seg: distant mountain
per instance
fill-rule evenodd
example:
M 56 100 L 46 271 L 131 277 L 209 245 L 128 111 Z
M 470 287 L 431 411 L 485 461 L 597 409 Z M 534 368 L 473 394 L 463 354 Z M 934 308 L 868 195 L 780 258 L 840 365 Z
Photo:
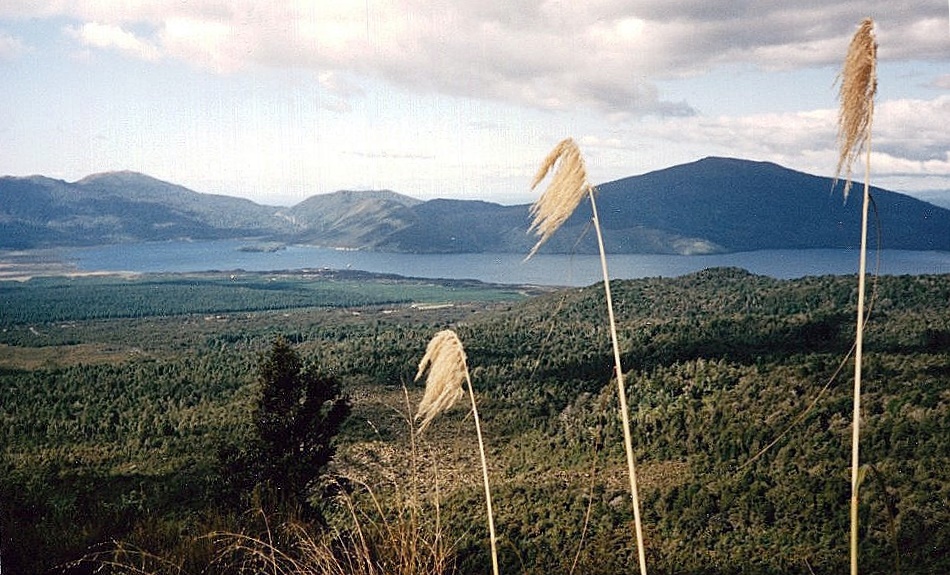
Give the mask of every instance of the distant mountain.
M 340 191 L 328 194 L 313 196 L 280 213 L 293 223 L 296 229 L 295 240 L 318 245 L 351 248 L 373 248 L 384 238 L 415 223 L 416 218 L 410 209 L 421 204 L 420 200 L 385 190 L 381 191 Z
M 614 253 L 666 253 L 693 254 L 771 249 L 858 248 L 860 236 L 861 187 L 857 185 L 847 201 L 843 199 L 840 185 L 833 187 L 833 180 L 791 170 L 772 163 L 727 158 L 709 157 L 699 161 L 598 185 L 598 205 L 608 251 Z M 871 188 L 876 208 L 871 221 L 872 237 L 880 230 L 883 247 L 891 249 L 950 250 L 950 211 L 902 194 Z M 591 217 L 589 206 L 584 202 L 556 236 L 552 250 L 562 251 L 579 236 Z M 574 248 L 581 252 L 595 252 L 594 239 L 588 238 Z
M 204 224 L 216 230 L 233 230 L 237 235 L 271 233 L 277 230 L 293 230 L 279 215 L 277 208 L 260 205 L 250 200 L 221 195 L 204 194 L 138 173 L 125 171 L 91 175 L 75 183 L 77 187 L 102 197 L 166 208 L 187 219 Z
M 597 186 L 598 208 L 609 253 L 705 254 L 769 249 L 859 248 L 861 191 L 858 185 L 847 201 L 831 179 L 805 174 L 772 163 L 713 157 Z M 375 248 L 415 252 L 528 252 L 534 240 L 526 235 L 529 206 L 503 206 L 484 202 L 433 200 L 412 208 L 421 217 L 376 244 Z M 875 209 L 870 228 L 873 237 L 880 228 L 882 246 L 891 249 L 950 251 L 950 210 L 904 195 L 872 187 Z M 542 249 L 542 253 L 597 253 L 595 239 L 588 229 L 592 213 L 586 200 Z
M 0 178 L 0 249 L 11 249 L 173 239 L 257 238 L 268 241 L 308 243 L 332 247 L 422 253 L 501 252 L 527 253 L 535 241 L 526 232 L 529 222 L 528 205 L 506 206 L 489 202 L 438 199 L 425 202 L 389 191 L 345 191 L 313 196 L 291 208 L 277 208 L 227 196 L 203 194 L 131 171 L 93 175 L 73 183 L 42 177 Z M 830 179 L 794 171 L 771 163 L 712 157 L 598 186 L 598 207 L 609 253 L 703 254 L 764 249 L 857 248 L 859 240 L 861 190 L 857 188 L 846 203 Z M 950 210 L 900 194 L 873 188 L 875 209 L 870 232 L 881 235 L 883 248 L 950 251 Z M 585 201 L 541 252 L 593 253 L 597 250 L 589 226 L 591 215 L 589 203 Z
M 526 252 L 532 244 L 527 234 L 528 206 L 506 206 L 482 201 L 435 199 L 416 206 L 411 211 L 413 219 L 411 224 L 394 232 L 377 245 L 377 249 L 403 252 L 430 253 Z
M 0 248 L 30 248 L 69 245 L 90 245 L 139 241 L 154 241 L 172 239 L 210 239 L 267 236 L 294 231 L 290 223 L 277 215 L 277 209 L 259 205 L 244 199 L 199 193 L 137 173 L 117 172 L 90 176 L 74 183 L 37 176 L 22 178 L 0 177 Z
M 598 186 L 602 199 L 601 218 L 609 236 L 622 239 L 633 229 L 653 230 L 683 240 L 687 249 L 692 241 L 701 242 L 697 247 L 707 246 L 723 251 L 743 251 L 761 249 L 844 248 L 858 247 L 860 236 L 860 211 L 862 200 L 862 186 L 856 184 L 847 201 L 842 198 L 841 184 L 833 188 L 833 180 L 791 170 L 772 163 L 713 157 Z M 890 249 L 950 250 L 950 211 L 905 195 L 872 187 L 875 210 L 871 217 L 872 242 L 879 229 L 883 247 Z M 584 223 L 580 217 L 569 223 L 576 229 Z M 623 246 L 615 246 L 616 251 L 630 251 Z

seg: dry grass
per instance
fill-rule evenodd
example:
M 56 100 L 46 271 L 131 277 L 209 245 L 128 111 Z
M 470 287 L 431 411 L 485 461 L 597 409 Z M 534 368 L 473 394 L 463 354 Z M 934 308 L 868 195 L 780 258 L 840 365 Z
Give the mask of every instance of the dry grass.
M 560 142 L 543 161 L 533 181 L 532 190 L 554 169 L 554 174 L 546 190 L 530 208 L 533 220 L 528 232 L 532 232 L 541 237 L 525 259 L 530 259 L 537 251 L 570 216 L 585 197 L 591 194 L 592 188 L 588 181 L 584 162 L 578 147 L 572 139 L 568 138 Z
M 157 555 L 131 544 L 120 542 L 113 542 L 90 552 L 81 559 L 67 565 L 66 569 L 74 568 L 81 572 L 85 569 L 93 568 L 95 573 L 104 573 L 120 575 L 186 575 L 182 562 Z
M 873 117 L 873 104 L 877 89 L 876 67 L 877 47 L 873 32 L 874 22 L 868 17 L 861 24 L 851 41 L 839 79 L 839 94 L 840 106 L 838 120 L 838 137 L 839 151 L 836 178 L 844 174 L 845 180 L 844 194 L 846 198 L 851 188 L 851 176 L 853 163 L 870 142 L 870 130 Z
M 396 506 L 396 513 L 386 513 L 371 489 L 364 485 L 371 509 L 367 510 L 348 496 L 341 496 L 351 521 L 350 525 L 328 531 L 318 531 L 307 525 L 290 520 L 272 530 L 268 527 L 261 536 L 242 533 L 217 533 L 210 535 L 220 550 L 215 562 L 225 572 L 283 575 L 441 575 L 454 572 L 452 549 L 445 544 L 437 514 L 425 514 L 415 499 Z
M 273 519 L 258 509 L 257 514 L 261 529 L 251 532 L 217 531 L 191 541 L 193 547 L 210 549 L 207 560 L 192 571 L 183 567 L 186 562 L 180 555 L 161 556 L 128 543 L 116 542 L 103 546 L 68 566 L 100 573 L 131 575 L 187 575 L 191 573 L 255 573 L 266 575 L 447 575 L 455 572 L 454 550 L 442 533 L 437 503 L 434 512 L 418 503 L 419 499 L 397 502 L 392 506 L 393 512 L 384 512 L 382 505 L 368 486 L 363 485 L 365 492 L 359 505 L 351 496 L 341 496 L 351 522 L 329 530 L 321 530 L 292 519 L 280 521 L 272 528 Z
M 281 575 L 446 575 L 456 572 L 453 546 L 446 538 L 442 527 L 438 474 L 434 482 L 421 482 L 417 467 L 420 463 L 407 390 L 403 387 L 404 411 L 397 410 L 406 426 L 409 440 L 408 454 L 401 454 L 408 466 L 406 476 L 393 474 L 381 485 L 388 494 L 383 498 L 367 483 L 349 474 L 343 480 L 354 489 L 339 489 L 336 499 L 342 512 L 331 521 L 327 529 L 318 529 L 291 519 L 283 522 L 272 530 L 269 517 L 259 510 L 261 528 L 256 534 L 221 532 L 210 535 L 219 551 L 215 563 L 223 572 L 254 573 Z M 384 462 L 373 476 L 377 483 L 392 467 L 391 462 Z M 446 349 L 437 345 L 430 360 L 437 362 Z
M 433 474 L 435 481 L 420 482 L 416 467 L 420 463 L 409 409 L 400 412 L 409 434 L 409 453 L 401 452 L 400 456 L 407 466 L 406 473 L 380 481 L 384 473 L 376 473 L 372 476 L 385 495 L 379 496 L 368 483 L 349 475 L 344 478 L 335 498 L 340 512 L 333 515 L 327 526 L 319 527 L 297 520 L 292 510 L 290 515 L 269 515 L 259 506 L 245 516 L 243 530 L 218 529 L 200 537 L 185 539 L 176 551 L 166 555 L 159 555 L 129 543 L 115 542 L 101 546 L 72 565 L 104 573 L 131 575 L 169 575 L 250 573 L 273 575 L 450 575 L 456 572 L 454 544 L 444 534 L 440 509 L 439 474 Z M 188 554 L 195 550 L 201 551 L 200 561 L 188 561 Z M 382 472 L 393 466 L 389 461 L 381 463 Z M 405 405 L 409 407 L 409 398 L 404 389 Z
M 499 575 L 497 544 L 486 453 L 472 384 L 462 343 L 453 330 L 444 330 L 437 333 L 430 341 L 425 354 L 420 363 L 416 377 L 416 381 L 428 370 L 426 390 L 415 419 L 423 418 L 420 434 L 433 418 L 451 407 L 463 393 L 462 384 L 463 379 L 467 383 L 472 409 L 481 462 L 489 528 L 493 574 Z
M 865 291 L 867 260 L 868 215 L 870 199 L 870 151 L 874 101 L 877 88 L 876 67 L 877 45 L 873 34 L 874 22 L 869 18 L 863 21 L 851 40 L 840 78 L 839 96 L 840 100 L 838 142 L 840 147 L 836 177 L 844 171 L 846 178 L 844 193 L 846 198 L 850 188 L 852 165 L 861 152 L 865 152 L 865 170 L 858 283 L 853 398 L 850 523 L 850 575 L 858 575 L 858 557 L 859 537 L 858 522 L 859 492 L 862 476 L 859 454 L 863 349 L 863 337 L 865 321 Z
M 422 419 L 419 431 L 424 431 L 435 417 L 451 408 L 464 394 L 462 383 L 466 380 L 468 373 L 464 349 L 456 334 L 449 329 L 437 333 L 429 342 L 425 354 L 419 364 L 415 379 L 419 380 L 428 369 L 425 392 L 415 416 L 416 420 Z

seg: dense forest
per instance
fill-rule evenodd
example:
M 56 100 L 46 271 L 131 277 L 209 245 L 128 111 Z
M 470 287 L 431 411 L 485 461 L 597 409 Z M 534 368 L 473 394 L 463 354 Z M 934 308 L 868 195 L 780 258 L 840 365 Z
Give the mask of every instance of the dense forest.
M 0 283 L 0 566 L 4 573 L 91 572 L 104 564 L 79 559 L 122 541 L 168 559 L 171 573 L 227 572 L 208 533 L 254 530 L 261 518 L 252 511 L 259 501 L 230 482 L 234 459 L 252 434 L 259 360 L 278 335 L 286 339 L 311 367 L 340 380 L 353 408 L 338 437 L 329 479 L 336 487 L 315 494 L 330 528 L 346 522 L 348 502 L 387 515 L 385 526 L 402 520 L 406 491 L 418 487 L 418 500 L 437 501 L 439 535 L 449 542 L 450 573 L 487 573 L 489 561 L 478 461 L 466 408 L 455 408 L 420 437 L 412 435 L 410 413 L 422 390 L 412 379 L 428 340 L 436 331 L 451 326 L 465 344 L 489 455 L 503 573 L 626 573 L 636 563 L 609 337 L 605 323 L 602 286 L 527 294 L 511 287 L 359 278 L 253 274 L 50 279 Z M 842 573 L 847 567 L 852 341 L 855 290 L 853 278 L 828 276 L 779 281 L 733 269 L 715 269 L 674 279 L 659 278 L 612 282 L 632 413 L 649 563 L 657 574 Z M 950 573 L 950 279 L 946 275 L 877 278 L 866 339 L 861 532 L 863 573 Z

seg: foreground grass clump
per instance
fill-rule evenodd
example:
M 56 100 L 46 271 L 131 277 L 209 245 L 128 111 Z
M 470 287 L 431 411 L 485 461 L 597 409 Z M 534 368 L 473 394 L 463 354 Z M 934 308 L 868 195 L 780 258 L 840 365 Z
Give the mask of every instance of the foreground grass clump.
M 454 572 L 451 549 L 441 534 L 437 506 L 434 513 L 413 498 L 393 506 L 393 510 L 384 510 L 369 488 L 363 494 L 373 505 L 357 507 L 356 501 L 348 496 L 343 497 L 349 522 L 326 529 L 318 529 L 306 523 L 290 520 L 269 528 L 262 534 L 219 532 L 208 535 L 218 551 L 211 567 L 225 573 L 273 573 L 283 575 L 446 575 Z
M 342 497 L 346 518 L 341 517 L 330 527 L 317 527 L 298 518 L 267 514 L 261 509 L 231 520 L 231 527 L 242 526 L 241 530 L 213 530 L 175 541 L 173 548 L 157 549 L 157 541 L 111 543 L 97 546 L 80 560 L 67 564 L 66 570 L 114 574 L 163 575 L 258 573 L 286 575 L 445 575 L 455 572 L 451 548 L 440 533 L 437 507 L 434 514 L 414 498 L 385 512 L 369 488 L 362 493 Z

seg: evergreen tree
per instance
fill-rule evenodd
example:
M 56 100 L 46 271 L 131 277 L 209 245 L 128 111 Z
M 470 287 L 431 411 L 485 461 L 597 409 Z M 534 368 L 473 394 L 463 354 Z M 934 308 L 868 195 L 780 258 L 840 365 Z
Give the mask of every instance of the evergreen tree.
M 333 441 L 350 412 L 349 400 L 342 394 L 341 383 L 336 378 L 319 374 L 313 365 L 305 366 L 299 355 L 285 338 L 279 336 L 272 344 L 270 350 L 261 356 L 258 365 L 260 393 L 254 415 L 257 438 L 254 461 L 258 483 L 269 490 L 280 505 L 291 505 L 310 515 L 314 510 L 307 502 L 317 480 L 325 471 L 335 452 Z

